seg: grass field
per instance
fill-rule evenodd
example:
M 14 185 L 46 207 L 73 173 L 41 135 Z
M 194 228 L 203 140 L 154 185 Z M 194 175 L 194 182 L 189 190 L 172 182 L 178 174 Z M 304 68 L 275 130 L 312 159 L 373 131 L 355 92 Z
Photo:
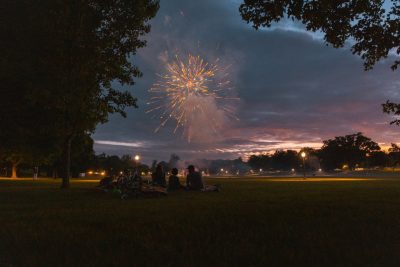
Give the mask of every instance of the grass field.
M 74 181 L 70 190 L 59 190 L 60 181 L 46 180 L 10 180 L 0 179 L 0 266 L 400 266 L 400 179 L 306 179 L 236 179 L 217 180 L 224 185 L 222 192 L 201 193 L 197 192 L 178 192 L 162 198 L 120 200 L 117 195 L 95 192 L 92 188 L 97 184 L 90 181 Z M 208 183 L 216 182 L 209 178 Z

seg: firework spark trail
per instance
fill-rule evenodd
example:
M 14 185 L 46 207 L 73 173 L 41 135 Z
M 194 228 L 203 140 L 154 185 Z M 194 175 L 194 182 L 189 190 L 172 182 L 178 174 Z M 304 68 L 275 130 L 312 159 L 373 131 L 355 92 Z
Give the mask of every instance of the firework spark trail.
M 218 60 L 213 64 L 206 63 L 200 56 L 189 55 L 186 61 L 180 60 L 177 55 L 173 62 L 167 64 L 166 69 L 166 74 L 162 75 L 158 75 L 160 80 L 151 87 L 149 91 L 154 95 L 147 104 L 151 107 L 145 112 L 159 112 L 160 116 L 160 124 L 155 131 L 156 133 L 172 119 L 176 124 L 173 132 L 176 133 L 180 127 L 183 129 L 182 133 L 190 143 L 193 133 L 198 131 L 198 126 L 216 133 L 222 126 L 220 121 L 222 117 L 228 117 L 237 119 L 234 114 L 234 110 L 224 102 L 234 100 L 238 100 L 238 98 L 229 96 L 227 92 L 231 89 L 227 71 L 218 67 Z M 215 107 L 210 109 L 210 103 Z M 198 125 L 199 123 L 206 125 Z

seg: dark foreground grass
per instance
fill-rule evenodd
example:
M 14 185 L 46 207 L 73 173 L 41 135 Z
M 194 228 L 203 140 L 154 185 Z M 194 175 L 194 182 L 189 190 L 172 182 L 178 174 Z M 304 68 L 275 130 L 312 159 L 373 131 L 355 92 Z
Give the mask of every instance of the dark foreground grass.
M 119 200 L 118 196 L 99 193 L 90 189 L 96 184 L 87 182 L 74 182 L 70 190 L 59 190 L 59 181 L 20 181 L 0 180 L 0 266 L 400 266 L 400 180 L 336 181 L 278 181 L 271 179 L 222 179 L 223 191 L 218 193 L 177 192 L 164 198 Z

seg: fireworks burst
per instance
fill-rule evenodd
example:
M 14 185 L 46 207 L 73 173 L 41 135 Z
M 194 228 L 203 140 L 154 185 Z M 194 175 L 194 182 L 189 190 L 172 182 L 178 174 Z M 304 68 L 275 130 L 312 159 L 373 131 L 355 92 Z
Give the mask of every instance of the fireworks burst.
M 221 127 L 225 117 L 235 118 L 233 109 L 228 105 L 227 101 L 239 99 L 235 97 L 229 97 L 230 83 L 226 69 L 219 68 L 218 64 L 218 60 L 212 64 L 207 63 L 199 56 L 189 55 L 185 61 L 181 60 L 176 56 L 175 60 L 167 64 L 166 69 L 166 74 L 160 76 L 160 80 L 151 87 L 149 91 L 155 95 L 149 100 L 150 109 L 146 112 L 158 112 L 161 122 L 155 131 L 156 133 L 171 120 L 175 122 L 174 134 L 180 129 L 183 129 L 182 133 L 190 142 L 194 133 L 199 131 L 199 126 L 203 129 L 212 130 L 215 134 Z

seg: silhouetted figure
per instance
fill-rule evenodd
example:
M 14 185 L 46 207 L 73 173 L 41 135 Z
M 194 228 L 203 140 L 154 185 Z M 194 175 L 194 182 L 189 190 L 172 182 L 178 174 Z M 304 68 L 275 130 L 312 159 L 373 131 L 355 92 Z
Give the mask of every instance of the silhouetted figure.
M 124 199 L 128 198 L 130 196 L 138 197 L 141 191 L 142 187 L 142 178 L 139 174 L 136 168 L 134 171 L 130 171 L 128 175 L 125 177 L 123 187 L 121 188 L 122 193 L 121 198 Z
M 171 171 L 171 175 L 169 176 L 168 183 L 168 191 L 174 191 L 178 190 L 183 187 L 182 186 L 180 183 L 179 179 L 177 175 L 178 174 L 178 170 L 177 168 L 173 168 Z
M 188 172 L 186 183 L 187 189 L 192 190 L 202 190 L 204 187 L 204 185 L 202 177 L 200 173 L 195 171 L 195 169 L 193 165 L 189 165 L 188 168 L 187 167 L 189 174 Z
M 102 179 L 100 181 L 98 186 L 96 186 L 96 188 L 101 190 L 105 192 L 107 192 L 112 191 L 116 186 L 116 182 L 115 184 L 113 183 L 114 181 L 113 177 L 109 176 L 110 177 L 105 177 Z
M 205 185 L 203 181 L 202 176 L 200 172 L 196 172 L 194 166 L 189 164 L 188 168 L 187 183 L 187 188 L 188 190 L 209 191 L 220 191 L 221 189 L 221 185 Z
M 113 192 L 121 194 L 121 199 L 126 199 L 132 197 L 138 198 L 139 197 L 153 197 L 166 196 L 167 192 L 166 188 L 158 185 L 154 185 L 144 184 L 140 175 L 137 169 L 133 170 L 127 170 L 122 173 L 116 177 L 107 177 L 102 179 L 96 189 L 105 192 Z
M 166 187 L 166 184 L 165 173 L 163 169 L 162 165 L 158 164 L 156 168 L 156 170 L 152 175 L 152 181 L 153 185 L 158 185 L 164 187 Z

